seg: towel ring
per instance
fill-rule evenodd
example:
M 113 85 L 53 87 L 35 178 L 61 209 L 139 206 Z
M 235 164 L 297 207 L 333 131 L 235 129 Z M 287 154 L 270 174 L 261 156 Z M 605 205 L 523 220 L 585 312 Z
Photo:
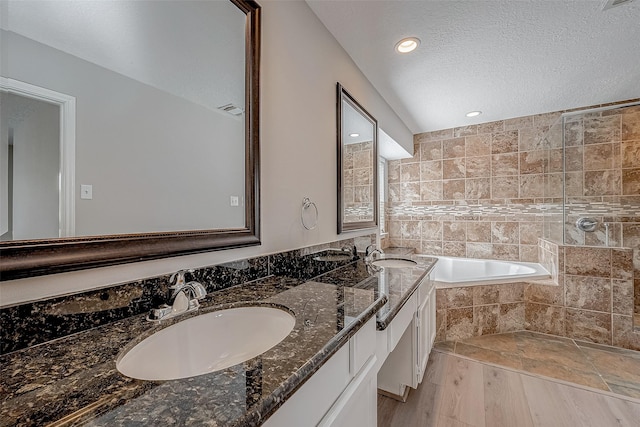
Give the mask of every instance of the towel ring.
M 309 197 L 304 197 L 301 212 L 301 221 L 304 228 L 308 230 L 312 230 L 317 227 L 318 213 L 318 209 L 315 203 L 311 201 Z M 315 211 L 315 220 L 313 221 L 313 225 L 309 226 L 305 223 L 305 211 L 311 207 L 313 207 Z

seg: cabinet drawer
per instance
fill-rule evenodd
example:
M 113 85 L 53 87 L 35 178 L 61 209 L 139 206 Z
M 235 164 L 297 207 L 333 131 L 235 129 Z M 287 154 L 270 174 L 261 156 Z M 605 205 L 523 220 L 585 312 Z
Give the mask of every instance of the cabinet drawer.
M 413 319 L 417 308 L 417 292 L 414 293 L 407 301 L 388 327 L 388 352 L 390 353 L 396 346 L 407 328 Z

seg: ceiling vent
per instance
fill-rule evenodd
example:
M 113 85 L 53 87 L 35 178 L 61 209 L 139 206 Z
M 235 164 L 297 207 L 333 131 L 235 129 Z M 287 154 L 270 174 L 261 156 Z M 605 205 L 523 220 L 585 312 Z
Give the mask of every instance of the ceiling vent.
M 619 6 L 630 3 L 635 0 L 606 0 L 603 5 L 602 10 L 606 10 Z
M 230 114 L 237 116 L 241 115 L 244 111 L 239 107 L 233 104 L 228 104 L 217 108 L 218 109 Z

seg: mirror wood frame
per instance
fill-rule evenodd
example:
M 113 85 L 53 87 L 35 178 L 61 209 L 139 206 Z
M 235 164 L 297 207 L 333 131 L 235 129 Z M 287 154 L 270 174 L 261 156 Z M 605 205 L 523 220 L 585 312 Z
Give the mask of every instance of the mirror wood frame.
M 221 229 L 154 233 L 109 235 L 84 237 L 13 241 L 0 243 L 0 281 L 4 281 L 91 268 L 204 252 L 256 245 L 260 245 L 260 170 L 259 143 L 260 137 L 259 124 L 260 102 L 259 93 L 261 30 L 261 8 L 255 0 L 229 0 L 246 14 L 245 40 L 245 228 Z
M 377 144 L 378 132 L 378 124 L 376 119 L 368 113 L 352 95 L 338 82 L 336 86 L 337 90 L 337 172 L 337 204 L 338 208 L 337 217 L 337 230 L 338 234 L 353 231 L 375 228 L 378 226 L 379 205 L 378 182 L 378 148 Z M 343 192 L 343 172 L 344 162 L 343 157 L 344 153 L 343 136 L 343 120 L 344 118 L 342 104 L 344 99 L 359 113 L 373 125 L 373 155 L 372 182 L 374 195 L 373 200 L 373 219 L 370 221 L 344 222 L 344 207 L 345 202 Z

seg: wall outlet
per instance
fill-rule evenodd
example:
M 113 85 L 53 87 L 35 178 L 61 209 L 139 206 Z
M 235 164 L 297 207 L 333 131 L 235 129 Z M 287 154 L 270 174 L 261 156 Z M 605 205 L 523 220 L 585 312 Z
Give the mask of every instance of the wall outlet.
M 239 197 L 237 196 L 230 196 L 230 206 L 239 206 Z

